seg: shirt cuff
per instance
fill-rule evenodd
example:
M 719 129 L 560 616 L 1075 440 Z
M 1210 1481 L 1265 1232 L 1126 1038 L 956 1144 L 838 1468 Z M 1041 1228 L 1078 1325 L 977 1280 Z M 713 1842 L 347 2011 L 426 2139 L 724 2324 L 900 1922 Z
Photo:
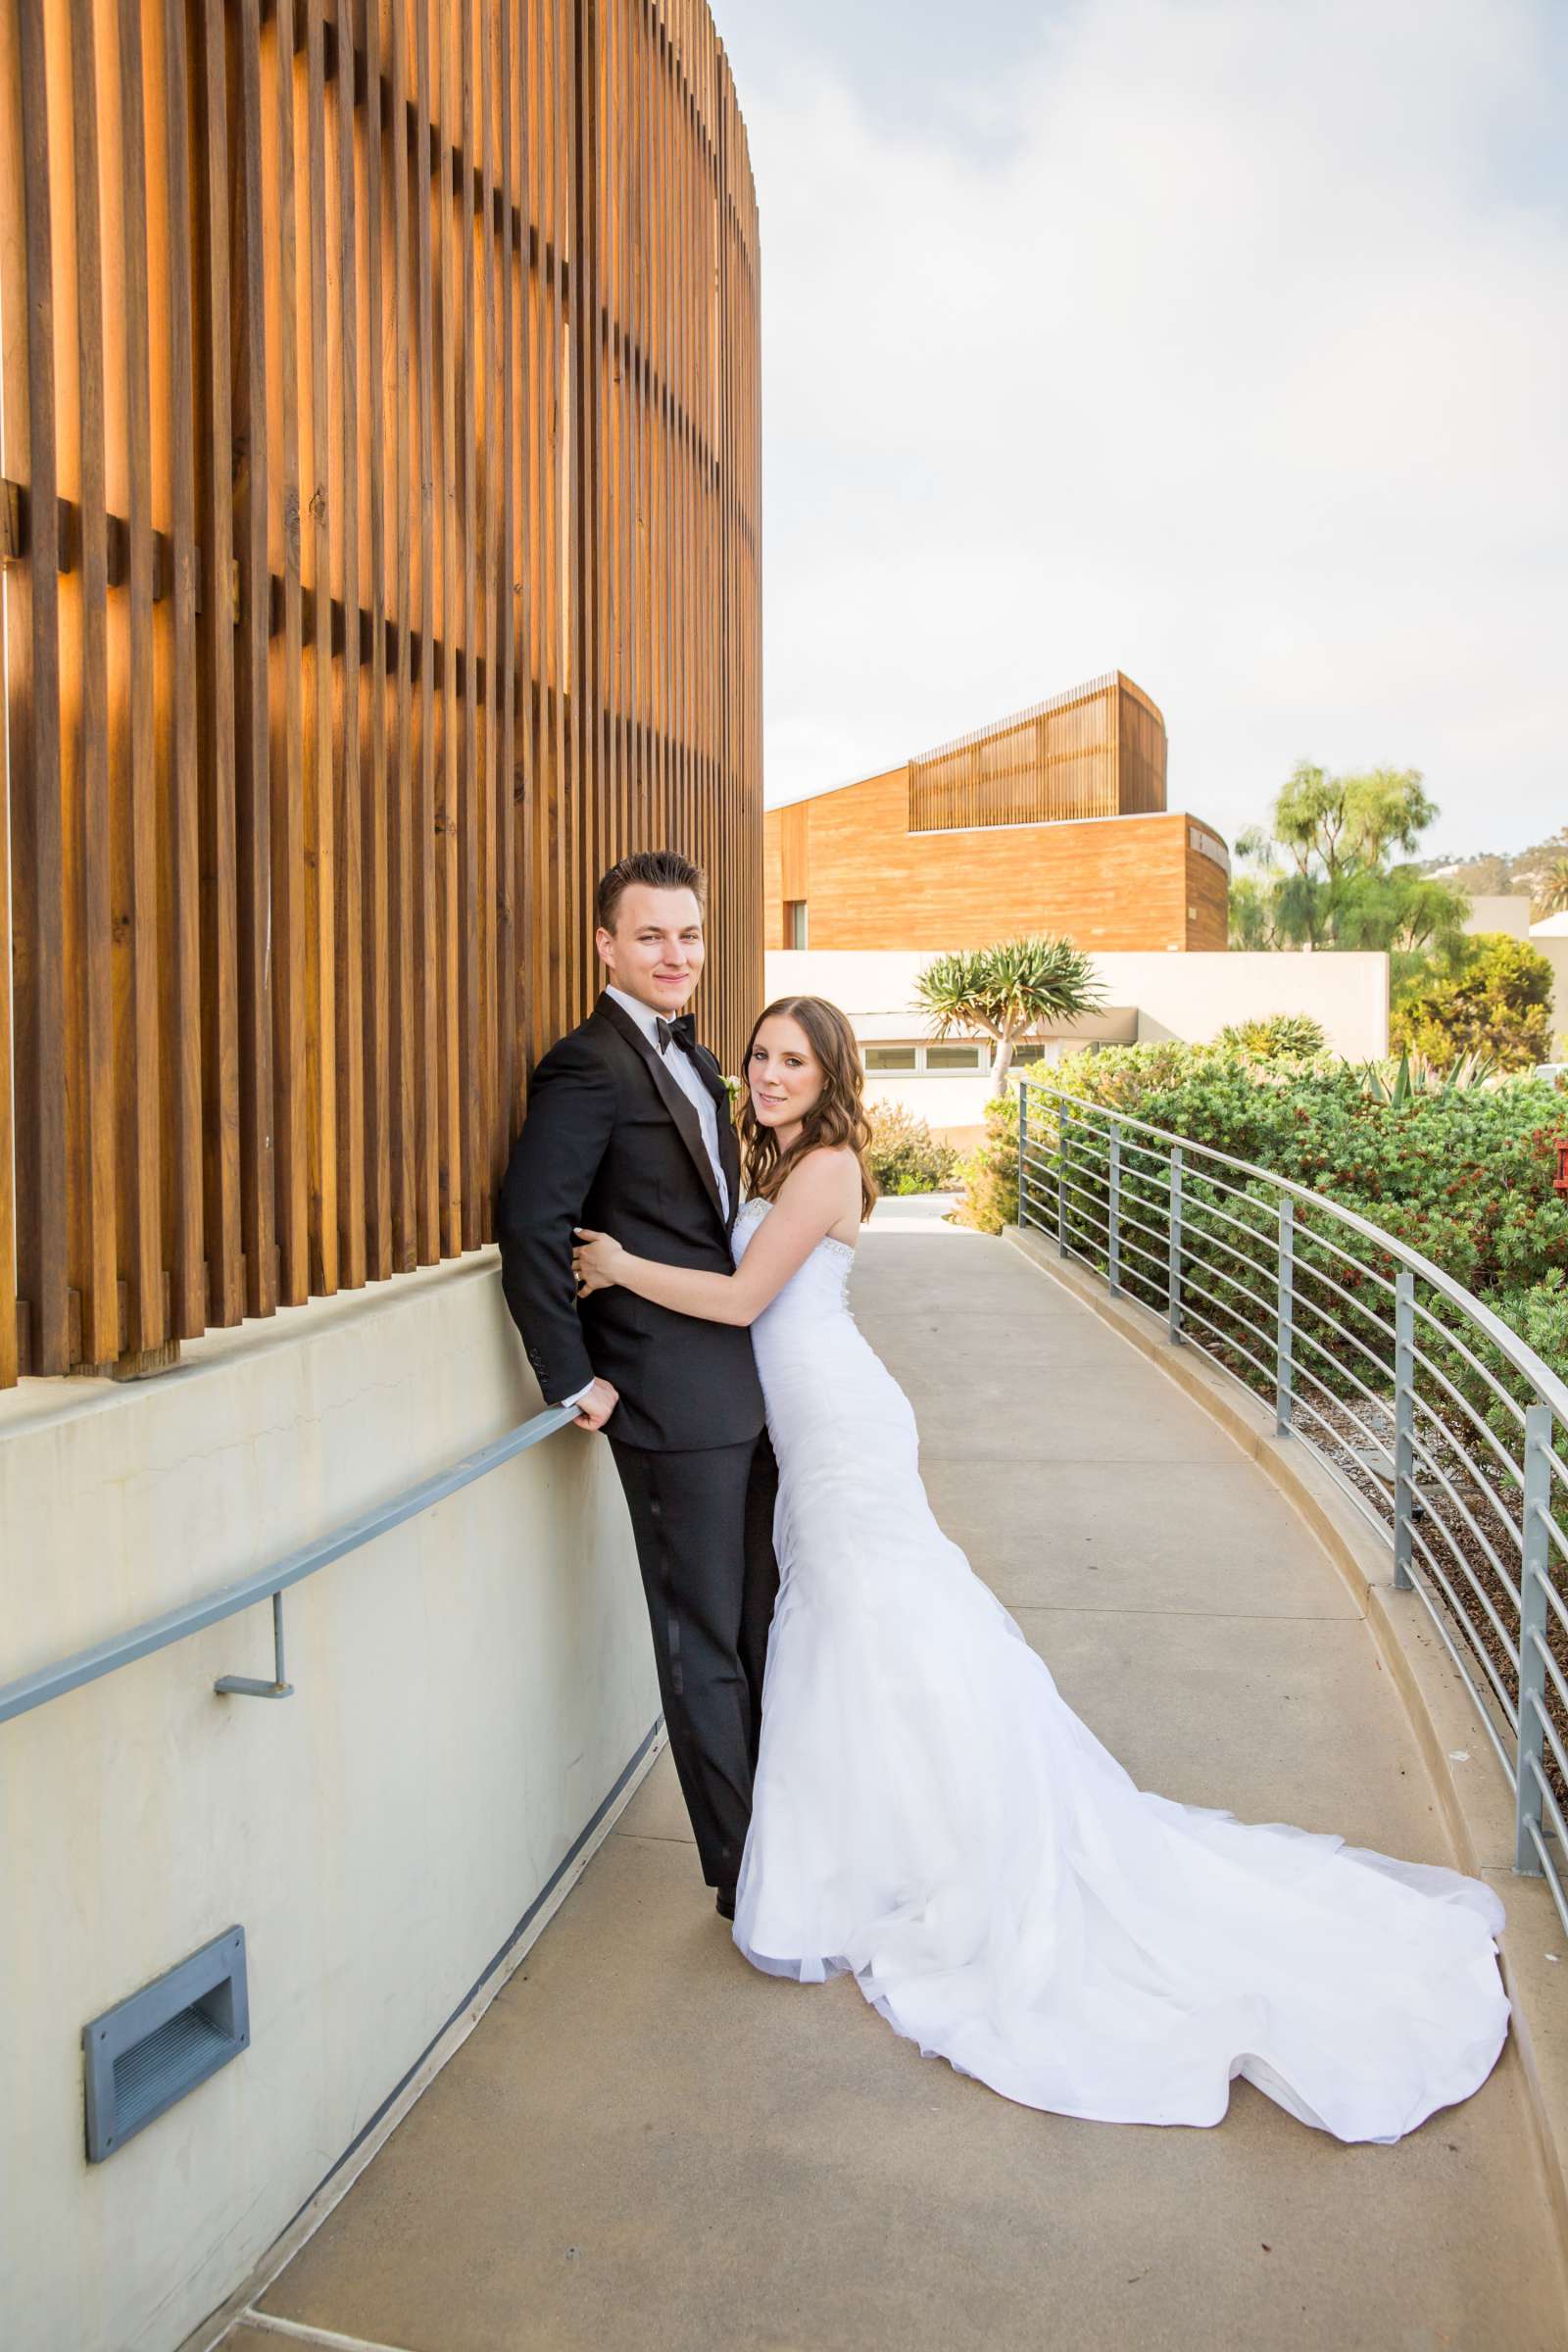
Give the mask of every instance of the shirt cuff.
M 558 1404 L 561 1409 L 578 1404 L 594 1385 L 594 1380 L 591 1381 L 571 1395 L 558 1400 Z

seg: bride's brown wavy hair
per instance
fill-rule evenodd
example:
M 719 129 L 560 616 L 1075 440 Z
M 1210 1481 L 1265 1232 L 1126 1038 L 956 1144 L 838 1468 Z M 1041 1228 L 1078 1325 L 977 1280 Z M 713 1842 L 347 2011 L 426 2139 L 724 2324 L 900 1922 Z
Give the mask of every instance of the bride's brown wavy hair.
M 865 1159 L 871 1136 L 863 1101 L 863 1070 L 858 1048 L 847 1016 L 832 1003 L 809 995 L 776 999 L 759 1014 L 747 1043 L 736 1117 L 743 1150 L 747 1194 L 772 1200 L 799 1159 L 814 1148 L 847 1146 L 856 1154 L 860 1174 L 863 1218 L 869 1216 L 878 1193 Z M 802 1027 L 824 1076 L 821 1092 L 803 1123 L 801 1135 L 788 1152 L 781 1152 L 774 1132 L 757 1121 L 750 1092 L 750 1063 L 761 1024 L 773 1017 L 789 1017 Z

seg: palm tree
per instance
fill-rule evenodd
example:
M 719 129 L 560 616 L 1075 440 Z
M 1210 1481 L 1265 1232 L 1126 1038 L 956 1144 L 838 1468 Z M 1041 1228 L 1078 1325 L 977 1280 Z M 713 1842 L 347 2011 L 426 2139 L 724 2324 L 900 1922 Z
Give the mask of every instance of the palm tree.
M 989 1036 L 997 1046 L 993 1074 L 993 1095 L 1004 1095 L 1015 1041 L 1045 1023 L 1072 1021 L 1102 1005 L 1104 994 L 1089 959 L 1066 939 L 1041 935 L 1025 937 L 939 956 L 917 976 L 915 1003 L 930 1017 L 938 1039 L 956 1034 Z
M 1534 876 L 1536 907 L 1541 919 L 1568 909 L 1568 855 L 1558 855 Z

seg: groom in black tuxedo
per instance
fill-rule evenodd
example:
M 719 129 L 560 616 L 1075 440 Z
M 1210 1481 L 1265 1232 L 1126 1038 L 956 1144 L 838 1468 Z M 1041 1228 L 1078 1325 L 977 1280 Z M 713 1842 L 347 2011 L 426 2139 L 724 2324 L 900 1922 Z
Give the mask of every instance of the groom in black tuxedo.
M 626 1497 L 646 1593 L 669 1741 L 705 1873 L 722 1916 L 733 1917 L 735 1884 L 750 1817 L 767 1633 L 778 1584 L 771 1535 L 776 1476 L 749 1330 L 677 1314 L 612 1286 L 578 1301 L 570 1262 L 576 1225 L 610 1232 L 638 1256 L 727 1273 L 740 1176 L 738 1147 L 720 1069 L 682 1014 L 704 965 L 703 874 L 684 858 L 663 851 L 624 858 L 598 887 L 596 946 L 609 982 L 589 1018 L 551 1049 L 533 1074 L 526 1118 L 504 1179 L 497 1223 L 505 1296 L 547 1401 L 578 1405 L 577 1427 L 606 1432 Z

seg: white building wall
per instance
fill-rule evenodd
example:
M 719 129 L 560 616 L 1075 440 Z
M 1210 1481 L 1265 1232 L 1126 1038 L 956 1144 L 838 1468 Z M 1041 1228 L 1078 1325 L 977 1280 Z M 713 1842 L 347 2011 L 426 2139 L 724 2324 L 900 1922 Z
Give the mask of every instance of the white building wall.
M 1281 954 L 1233 952 L 1102 954 L 1091 958 L 1106 993 L 1102 1012 L 1048 1041 L 1047 1060 L 1085 1042 L 1210 1041 L 1230 1023 L 1272 1013 L 1307 1012 L 1322 1023 L 1332 1050 L 1353 1061 L 1380 1058 L 1388 1052 L 1389 959 L 1382 953 Z M 816 994 L 844 1008 L 862 1046 L 918 1039 L 928 1034 L 923 1016 L 914 1010 L 915 978 L 932 958 L 925 953 L 870 951 L 769 951 L 764 979 L 768 1000 L 791 994 Z M 917 1073 L 873 1073 L 866 1084 L 869 1100 L 902 1101 L 935 1127 L 965 1130 L 979 1127 L 990 1089 L 990 1074 Z
M 1465 935 L 1499 934 L 1522 940 L 1529 938 L 1531 926 L 1531 901 L 1528 896 L 1516 894 L 1485 894 L 1472 898 L 1470 913 L 1462 927 Z
M 618 1485 L 604 1442 L 569 1428 L 285 1595 L 289 1698 L 219 1697 L 217 1676 L 271 1674 L 270 1606 L 263 1604 L 0 1727 L 0 2334 L 20 2352 L 166 2352 L 237 2285 L 459 2007 L 612 1789 L 656 1722 L 659 1705 L 643 1601 Z M 0 1681 L 10 1680 L 241 1577 L 493 1440 L 541 1408 L 503 1302 L 494 1250 L 190 1344 L 177 1371 L 140 1384 L 30 1380 L 0 1397 Z M 236 1922 L 248 1938 L 252 2046 L 100 2166 L 84 2160 L 81 2034 L 86 2022 Z
M 1568 911 L 1544 918 L 1531 927 L 1529 944 L 1545 956 L 1553 967 L 1554 985 L 1551 1018 L 1552 1031 L 1551 1057 L 1557 1061 L 1568 1061 Z

